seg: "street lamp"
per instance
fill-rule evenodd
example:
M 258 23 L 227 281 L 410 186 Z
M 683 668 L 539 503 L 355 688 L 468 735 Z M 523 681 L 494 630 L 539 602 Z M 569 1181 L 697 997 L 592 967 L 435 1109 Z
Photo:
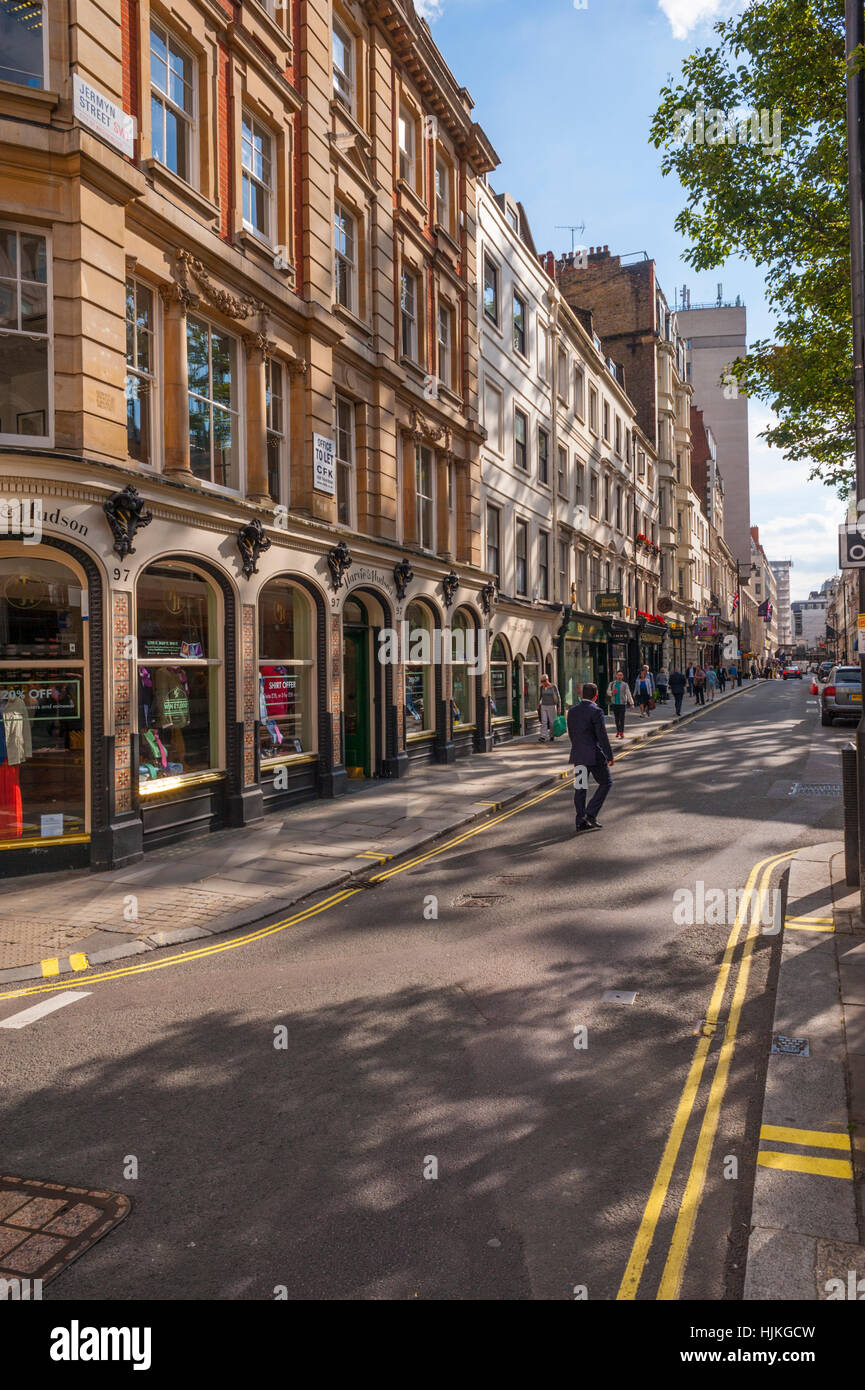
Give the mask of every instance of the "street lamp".
M 847 79 L 847 116 L 851 267 L 851 294 L 853 345 L 853 366 L 857 519 L 865 501 L 865 165 L 862 160 L 865 156 L 865 76 L 860 67 L 855 72 L 852 67 L 853 55 L 861 55 L 865 37 L 865 11 L 861 0 L 845 0 Z M 865 818 L 862 808 L 865 791 L 865 704 L 856 734 L 857 800 L 858 804 L 860 912 L 865 917 Z M 865 568 L 858 571 L 859 613 L 865 613 Z M 865 684 L 865 652 L 860 652 L 860 667 L 863 684 Z

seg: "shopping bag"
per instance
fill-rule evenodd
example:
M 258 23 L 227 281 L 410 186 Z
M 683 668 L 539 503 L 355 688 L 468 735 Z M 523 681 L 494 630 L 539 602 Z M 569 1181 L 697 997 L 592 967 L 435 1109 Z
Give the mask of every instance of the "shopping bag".
M 552 734 L 553 738 L 556 738 L 565 732 L 567 727 L 567 722 L 565 716 L 561 714 L 559 714 L 554 721 Z

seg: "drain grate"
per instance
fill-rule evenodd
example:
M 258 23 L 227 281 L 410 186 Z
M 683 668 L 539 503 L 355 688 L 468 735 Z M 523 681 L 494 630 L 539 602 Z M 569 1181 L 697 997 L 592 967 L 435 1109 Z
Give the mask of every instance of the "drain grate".
M 0 1175 L 0 1277 L 14 1288 L 21 1279 L 48 1282 L 121 1221 L 129 1213 L 131 1202 L 122 1194 L 91 1190 Z
M 794 796 L 842 797 L 842 784 L 807 784 L 793 783 L 787 795 Z
M 810 1048 L 809 1039 L 802 1037 L 792 1037 L 781 1034 L 772 1035 L 771 1054 L 802 1056 L 806 1057 L 810 1056 Z
M 463 894 L 454 899 L 453 907 L 464 907 L 487 908 L 496 906 L 510 900 L 504 895 L 493 893 L 479 893 L 475 894 Z

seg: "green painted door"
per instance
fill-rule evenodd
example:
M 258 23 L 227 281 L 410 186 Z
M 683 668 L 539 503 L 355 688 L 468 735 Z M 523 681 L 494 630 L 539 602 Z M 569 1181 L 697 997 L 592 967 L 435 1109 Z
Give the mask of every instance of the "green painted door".
M 344 675 L 344 700 L 345 766 L 350 777 L 370 777 L 369 698 L 368 628 L 345 626 L 344 631 L 343 653 Z

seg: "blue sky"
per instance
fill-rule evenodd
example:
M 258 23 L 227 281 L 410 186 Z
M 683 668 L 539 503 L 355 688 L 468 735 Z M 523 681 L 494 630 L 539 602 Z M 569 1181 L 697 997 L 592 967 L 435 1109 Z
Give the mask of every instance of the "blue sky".
M 762 274 L 752 265 L 733 260 L 717 271 L 695 273 L 680 258 L 686 246 L 673 227 L 684 200 L 677 179 L 660 175 L 660 154 L 647 140 L 659 92 L 668 76 L 678 76 L 682 59 L 695 49 L 713 42 L 712 21 L 741 7 L 741 0 L 587 0 L 585 9 L 568 0 L 416 0 L 458 82 L 467 88 L 476 104 L 474 113 L 499 155 L 502 165 L 490 179 L 497 192 L 506 189 L 525 204 L 539 251 L 570 249 L 570 232 L 557 230 L 557 224 L 585 223 L 583 245 L 607 244 L 615 254 L 646 250 L 658 263 L 660 281 L 671 304 L 677 287 L 689 286 L 692 303 L 715 301 L 719 281 L 728 300 L 741 295 L 748 308 L 748 340 L 772 336 L 773 325 L 764 300 Z M 790 465 L 756 438 L 770 417 L 761 402 L 751 401 L 751 513 L 770 558 L 793 558 L 792 597 L 801 598 L 837 570 L 837 529 L 845 508 L 830 488 L 807 481 L 807 467 Z

